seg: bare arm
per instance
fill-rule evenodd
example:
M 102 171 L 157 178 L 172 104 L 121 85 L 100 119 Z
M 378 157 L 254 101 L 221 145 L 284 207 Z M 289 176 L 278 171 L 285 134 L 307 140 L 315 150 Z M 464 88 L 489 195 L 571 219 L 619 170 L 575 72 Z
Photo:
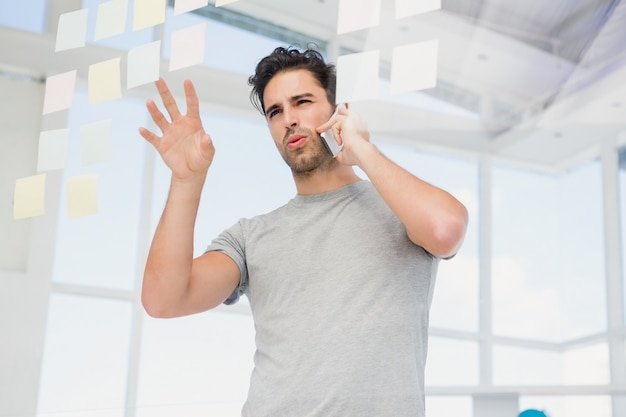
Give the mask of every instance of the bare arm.
M 357 115 L 341 107 L 336 118 L 319 127 L 318 132 L 332 127 L 337 137 L 341 131 L 344 148 L 337 158 L 341 163 L 359 166 L 367 175 L 385 202 L 405 225 L 409 239 L 416 244 L 421 246 L 434 256 L 447 257 L 454 255 L 460 247 L 464 238 L 468 220 L 467 210 L 457 199 L 447 192 L 416 177 L 384 156 L 369 140 L 369 133 L 365 124 Z
M 215 152 L 210 136 L 205 133 L 200 120 L 197 95 L 190 81 L 185 82 L 185 92 L 187 99 L 187 114 L 181 115 L 175 102 L 164 81 L 159 79 L 156 85 L 170 118 L 169 122 L 152 101 L 148 101 L 147 108 L 162 133 L 160 137 L 144 128 L 140 128 L 140 134 L 154 146 L 172 172 L 170 190 L 165 208 L 155 233 L 146 263 L 142 291 L 142 302 L 148 314 L 157 317 L 173 317 L 191 314 L 207 310 L 222 303 L 237 286 L 239 279 L 239 269 L 232 259 L 222 253 L 210 252 L 193 260 L 193 243 L 194 229 L 202 188 Z

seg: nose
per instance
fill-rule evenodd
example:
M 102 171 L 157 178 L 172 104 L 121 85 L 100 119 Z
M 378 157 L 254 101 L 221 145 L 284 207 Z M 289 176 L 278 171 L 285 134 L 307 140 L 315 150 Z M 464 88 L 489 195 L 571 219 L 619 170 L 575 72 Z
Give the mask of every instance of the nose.
M 297 113 L 296 109 L 290 106 L 288 106 L 283 109 L 283 120 L 287 129 L 292 128 L 298 126 L 299 122 Z

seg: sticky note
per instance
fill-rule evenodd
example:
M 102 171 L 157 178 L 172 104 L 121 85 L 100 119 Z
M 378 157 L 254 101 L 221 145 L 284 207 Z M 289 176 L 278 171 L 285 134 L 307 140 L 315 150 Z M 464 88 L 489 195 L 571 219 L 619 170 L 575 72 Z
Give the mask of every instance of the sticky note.
M 399 93 L 434 88 L 437 82 L 438 39 L 395 47 L 392 53 L 391 75 L 390 79 L 391 83 L 391 93 Z
M 64 169 L 67 162 L 67 155 L 69 139 L 69 129 L 58 129 L 56 130 L 41 131 L 39 139 L 38 156 L 38 162 L 37 171 L 40 172 L 52 170 Z
M 43 115 L 70 108 L 73 101 L 76 78 L 77 70 L 71 71 L 51 76 L 48 77 L 46 81 L 43 108 Z
M 56 40 L 55 51 L 60 51 L 77 48 L 85 46 L 86 39 L 87 25 L 88 9 L 82 9 L 76 11 L 62 14 L 59 16 Z
M 98 178 L 97 174 L 88 174 L 86 175 L 76 176 L 68 178 L 66 185 L 68 217 L 73 218 L 96 214 L 98 210 L 97 187 Z
M 94 38 L 95 40 L 99 40 L 121 34 L 125 32 L 128 13 L 128 0 L 113 0 L 100 4 L 98 7 Z
M 441 0 L 395 0 L 395 15 L 397 19 L 399 19 L 407 17 L 432 11 L 441 9 Z
M 208 0 L 176 0 L 174 7 L 174 15 L 178 15 L 207 6 L 208 4 Z
M 378 50 L 366 52 L 339 56 L 337 62 L 337 78 L 336 99 L 337 103 L 342 103 L 377 98 L 378 94 L 379 74 L 379 66 L 380 52 Z
M 111 119 L 81 126 L 80 131 L 81 153 L 81 157 L 83 165 L 90 165 L 111 160 L 112 158 L 112 122 Z
M 146 84 L 155 81 L 159 78 L 160 64 L 160 55 L 161 41 L 155 41 L 132 49 L 128 52 L 127 67 L 127 88 L 131 88 Z
M 113 59 L 90 65 L 88 72 L 88 89 L 89 103 L 92 104 L 113 100 L 121 97 L 120 64 L 120 58 Z
M 45 188 L 46 174 L 41 174 L 33 176 L 17 179 L 15 184 L 13 205 L 13 213 L 14 219 L 20 219 L 38 216 L 45 214 Z
M 216 0 L 215 5 L 215 7 L 219 7 L 236 2 L 237 0 Z
M 381 0 L 339 0 L 338 11 L 337 33 L 341 34 L 363 29 L 374 27 L 380 24 L 381 10 Z
M 203 63 L 204 58 L 205 44 L 205 36 L 206 24 L 203 23 L 173 32 L 171 38 L 171 45 L 169 70 L 172 71 Z
M 137 31 L 163 23 L 165 21 L 167 0 L 135 0 L 134 5 L 134 9 L 133 30 Z

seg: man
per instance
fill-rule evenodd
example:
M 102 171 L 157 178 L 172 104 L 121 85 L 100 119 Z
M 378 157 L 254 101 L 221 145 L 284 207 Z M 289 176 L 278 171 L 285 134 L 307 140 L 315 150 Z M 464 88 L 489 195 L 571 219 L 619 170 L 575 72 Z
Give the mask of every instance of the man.
M 424 417 L 424 369 L 426 356 L 428 316 L 438 259 L 452 257 L 461 245 L 467 224 L 467 209 L 450 194 L 419 179 L 386 158 L 370 141 L 366 123 L 344 105 L 335 116 L 335 71 L 316 51 L 278 48 L 260 62 L 249 82 L 253 87 L 251 99 L 264 114 L 277 149 L 291 169 L 298 194 L 285 205 L 269 213 L 249 219 L 243 219 L 215 239 L 203 255 L 193 260 L 193 232 L 201 191 L 215 151 L 209 135 L 204 132 L 199 116 L 197 96 L 190 81 L 184 82 L 188 113 L 183 116 L 162 79 L 156 85 L 170 118 L 169 122 L 151 100 L 146 105 L 162 136 L 140 129 L 140 134 L 156 148 L 172 172 L 170 193 L 148 256 L 141 299 L 148 313 L 156 317 L 175 317 L 206 311 L 220 304 L 236 302 L 242 293 L 248 296 L 255 323 L 256 341 L 255 366 L 242 416 L 267 417 L 359 416 Z M 320 133 L 330 129 L 343 149 L 334 159 L 324 146 Z M 362 181 L 352 169 L 356 164 L 370 179 Z

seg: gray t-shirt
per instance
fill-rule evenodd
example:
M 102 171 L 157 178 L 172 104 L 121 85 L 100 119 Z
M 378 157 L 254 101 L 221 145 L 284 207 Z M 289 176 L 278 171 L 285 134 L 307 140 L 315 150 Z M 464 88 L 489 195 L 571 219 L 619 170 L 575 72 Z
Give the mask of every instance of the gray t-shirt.
M 330 417 L 335 416 L 424 417 L 424 371 L 427 348 L 428 318 L 438 260 L 408 239 L 404 226 L 383 201 L 371 183 L 361 181 L 327 193 L 305 196 L 298 195 L 283 206 L 267 214 L 241 220 L 214 240 L 207 250 L 223 251 L 236 262 L 241 272 L 240 285 L 225 303 L 234 303 L 242 293 L 249 298 L 256 331 L 255 367 L 251 377 L 248 398 L 243 408 L 243 417 Z

